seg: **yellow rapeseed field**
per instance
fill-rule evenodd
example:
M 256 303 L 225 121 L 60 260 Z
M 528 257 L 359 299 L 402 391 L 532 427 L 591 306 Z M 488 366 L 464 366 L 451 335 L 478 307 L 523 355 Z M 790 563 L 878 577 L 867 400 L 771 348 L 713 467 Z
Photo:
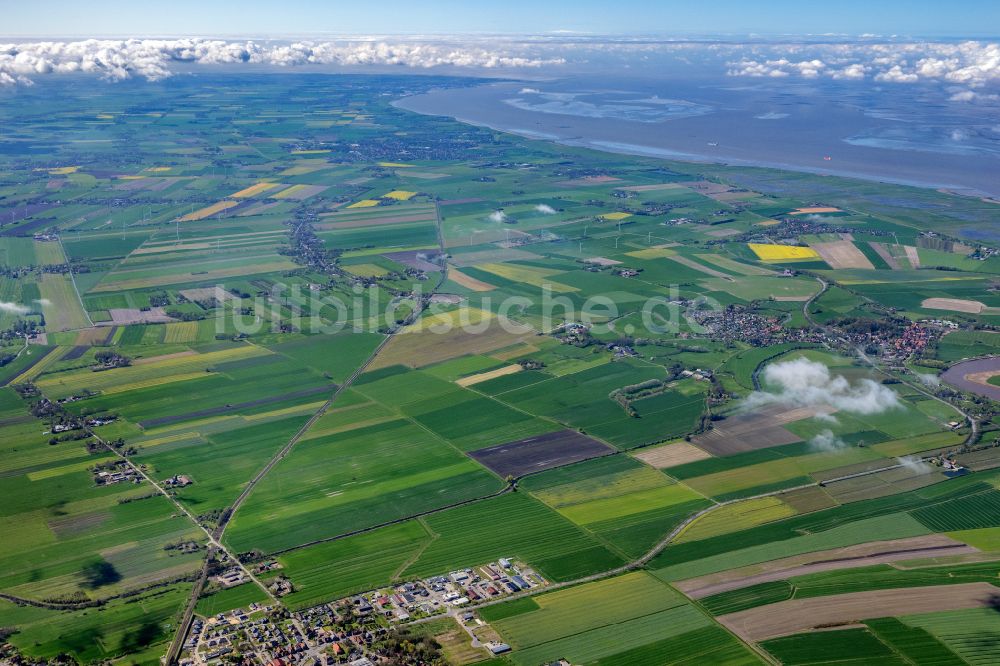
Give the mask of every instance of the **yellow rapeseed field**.
M 199 322 L 194 321 L 188 322 L 172 322 L 165 325 L 165 329 L 164 342 L 167 344 L 193 342 L 197 339 L 199 328 Z
M 179 218 L 179 221 L 195 221 L 204 219 L 210 217 L 230 208 L 237 206 L 239 202 L 228 200 L 223 200 L 212 205 L 195 211 Z
M 294 185 L 272 195 L 272 198 L 279 199 L 283 199 L 293 197 L 304 190 L 309 186 L 302 184 Z
M 752 499 L 722 508 L 703 517 L 692 523 L 675 538 L 678 543 L 701 540 L 750 528 L 792 516 L 797 513 L 795 509 L 776 497 L 764 497 Z
M 617 221 L 625 219 L 633 215 L 630 213 L 624 212 L 620 212 L 606 213 L 599 216 L 603 219 L 613 221 Z
M 434 327 L 444 327 L 449 329 L 466 325 L 476 325 L 486 321 L 494 319 L 495 315 L 490 311 L 477 308 L 463 306 L 457 309 L 446 312 L 427 315 L 405 328 L 403 332 L 407 333 L 416 332 Z
M 382 196 L 382 198 L 386 198 L 401 201 L 405 201 L 411 198 L 416 195 L 416 192 L 407 191 L 401 190 L 394 190 Z
M 45 168 L 35 169 L 35 171 L 46 171 L 50 175 L 67 175 L 72 174 L 78 171 L 80 167 L 78 166 L 65 166 L 63 167 L 58 167 L 47 169 Z
M 633 251 L 625 253 L 627 255 L 638 259 L 647 260 L 674 256 L 677 254 L 676 251 L 669 248 L 661 247 L 653 247 L 640 250 Z
M 775 244 L 768 244 L 748 243 L 748 247 L 763 261 L 773 261 L 806 260 L 819 259 L 819 255 L 813 248 Z
M 513 364 L 489 371 L 457 379 L 455 383 L 461 386 L 466 387 L 492 379 L 516 373 L 522 371 L 523 367 L 518 364 Z
M 279 183 L 261 182 L 229 195 L 233 198 L 245 198 L 252 197 L 279 186 Z
M 288 176 L 305 175 L 325 168 L 329 165 L 325 162 L 321 162 L 318 164 L 300 164 L 286 169 L 278 174 L 282 176 Z M 302 160 L 302 162 L 306 162 L 308 160 Z
M 380 202 L 378 200 L 368 199 L 364 199 L 347 206 L 347 208 L 365 208 L 377 206 Z

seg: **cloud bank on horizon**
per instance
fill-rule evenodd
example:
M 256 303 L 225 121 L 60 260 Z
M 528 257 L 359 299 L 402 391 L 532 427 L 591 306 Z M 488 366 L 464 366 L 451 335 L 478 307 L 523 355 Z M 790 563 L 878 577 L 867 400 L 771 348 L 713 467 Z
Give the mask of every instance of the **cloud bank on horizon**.
M 332 41 L 295 41 L 285 43 L 196 38 L 57 41 L 35 41 L 0 44 L 0 85 L 29 84 L 39 76 L 56 73 L 87 73 L 111 81 L 139 78 L 155 81 L 167 78 L 186 65 L 252 65 L 278 67 L 327 66 L 337 67 L 394 66 L 425 69 L 439 67 L 491 70 L 535 69 L 571 65 L 585 68 L 603 56 L 634 57 L 638 63 L 654 54 L 674 58 L 682 65 L 692 54 L 700 54 L 728 76 L 775 79 L 798 77 L 805 79 L 870 80 L 879 83 L 912 83 L 934 81 L 966 87 L 954 94 L 953 101 L 972 101 L 982 95 L 975 90 L 1000 82 L 1000 44 L 980 41 L 948 42 L 873 40 L 764 42 L 639 40 L 594 37 L 524 38 L 359 39 Z
M 485 45 L 414 42 L 315 42 L 305 41 L 279 44 L 194 38 L 179 39 L 137 39 L 117 40 L 47 41 L 0 44 L 0 85 L 31 84 L 35 76 L 56 73 L 89 73 L 109 81 L 119 81 L 137 77 L 152 81 L 162 80 L 174 74 L 174 67 L 185 64 L 216 65 L 250 64 L 280 67 L 315 65 L 353 66 L 378 65 L 429 68 L 441 66 L 492 69 L 534 68 L 563 63 L 561 58 L 524 57 L 508 49 L 489 48 Z
M 796 76 L 813 79 L 822 77 L 851 80 L 870 78 L 878 82 L 895 83 L 913 83 L 929 80 L 979 87 L 1000 81 L 1000 44 L 971 41 L 957 43 L 935 42 L 909 43 L 851 43 L 812 45 L 790 45 L 781 50 L 756 48 L 757 54 L 730 61 L 727 73 L 732 76 L 766 77 L 777 78 Z

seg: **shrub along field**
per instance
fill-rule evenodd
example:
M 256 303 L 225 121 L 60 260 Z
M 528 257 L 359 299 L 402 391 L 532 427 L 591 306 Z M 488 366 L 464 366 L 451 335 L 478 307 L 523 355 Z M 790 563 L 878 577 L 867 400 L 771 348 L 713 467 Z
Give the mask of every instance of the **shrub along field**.
M 138 661 L 154 661 L 164 652 L 191 588 L 190 584 L 181 583 L 168 588 L 149 592 L 136 599 L 116 600 L 100 608 L 79 612 L 63 612 L 34 608 L 18 607 L 0 599 L 0 622 L 5 626 L 17 626 L 19 631 L 9 639 L 15 646 L 44 658 L 54 658 L 61 654 L 68 654 L 83 663 L 97 662 L 126 656 Z

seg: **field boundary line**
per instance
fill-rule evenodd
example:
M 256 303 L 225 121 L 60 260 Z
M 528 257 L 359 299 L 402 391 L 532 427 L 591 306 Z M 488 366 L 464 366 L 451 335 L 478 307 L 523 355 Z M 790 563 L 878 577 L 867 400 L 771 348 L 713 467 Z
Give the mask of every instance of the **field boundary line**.
M 467 499 L 444 506 L 433 508 L 417 513 L 393 519 L 389 521 L 318 539 L 270 552 L 265 555 L 269 558 L 323 543 L 335 541 L 373 531 L 412 520 L 417 520 L 444 511 L 495 498 L 507 494 L 516 490 L 516 482 L 507 485 L 496 491 L 487 495 Z
M 75 277 L 67 254 L 64 247 L 61 235 L 56 235 L 62 252 L 69 268 L 68 272 L 79 304 L 91 328 L 95 326 L 82 300 L 82 297 L 75 281 Z
M 392 580 L 400 580 L 404 572 L 417 561 L 424 552 L 435 542 L 440 538 L 440 534 L 434 532 L 422 517 L 415 519 L 420 524 L 427 534 L 428 540 L 414 551 L 400 566 L 392 575 Z
M 490 600 L 480 603 L 463 606 L 462 610 L 473 610 L 539 594 L 596 581 L 641 569 L 662 552 L 682 533 L 696 521 L 702 517 L 720 508 L 741 502 L 779 495 L 802 489 L 820 486 L 819 481 L 756 495 L 728 500 L 706 507 L 689 516 L 674 528 L 643 555 L 618 567 L 572 580 L 552 583 L 539 590 L 533 590 L 512 594 L 500 599 Z M 413 625 L 438 619 L 439 615 L 415 620 Z M 887 468 L 882 468 L 863 473 L 870 474 L 898 467 L 894 466 Z M 847 477 L 827 480 L 825 483 L 835 482 Z
M 392 328 L 363 362 L 341 383 L 337 385 L 332 394 L 310 418 L 247 484 L 241 493 L 229 508 L 226 516 L 220 522 L 215 531 L 217 538 L 221 539 L 232 518 L 252 492 L 256 486 L 270 471 L 275 465 L 289 453 L 308 430 L 313 425 L 327 412 L 339 395 L 353 384 L 370 365 L 382 350 L 397 333 L 419 317 L 428 307 L 429 297 L 438 291 L 447 279 L 447 264 L 445 264 L 435 285 L 430 291 L 427 298 L 422 298 L 417 309 L 410 313 L 404 322 Z M 437 215 L 436 227 L 440 254 L 445 254 L 441 230 L 440 216 Z
M 897 376 L 883 368 L 873 360 L 861 349 L 855 349 L 855 356 L 872 368 L 876 372 L 888 378 L 894 379 L 916 391 L 947 406 L 963 417 L 970 425 L 970 432 L 963 445 L 972 446 L 979 440 L 980 423 L 968 413 L 957 406 L 903 377 Z M 803 315 L 810 324 L 824 331 L 842 343 L 849 344 L 838 331 L 828 326 L 820 324 L 813 320 L 808 311 L 808 307 L 814 300 L 827 291 L 830 283 L 818 276 L 811 275 L 824 286 L 822 290 L 811 299 L 803 304 Z M 875 303 L 872 299 L 862 294 L 858 294 L 844 285 L 833 282 L 834 286 L 841 288 L 869 303 Z M 823 343 L 829 348 L 829 344 Z
M 118 600 L 127 600 L 153 590 L 193 580 L 192 573 L 182 576 L 155 582 L 141 587 L 131 588 L 110 596 L 76 601 L 59 601 L 34 599 L 15 595 L 5 592 L 0 592 L 0 599 L 19 605 L 65 611 L 80 610 L 88 608 L 99 608 L 111 602 Z
M 168 650 L 166 664 L 171 664 L 179 650 L 180 644 L 187 632 L 198 600 L 208 576 L 211 560 L 216 551 L 221 551 L 228 557 L 232 564 L 236 566 L 272 600 L 276 603 L 280 603 L 270 590 L 259 580 L 247 566 L 231 553 L 209 529 L 200 523 L 193 514 L 144 470 L 126 455 L 114 447 L 96 433 L 89 426 L 85 426 L 85 432 L 89 433 L 109 452 L 124 462 L 137 474 L 149 483 L 158 494 L 163 496 L 170 502 L 200 530 L 207 536 L 208 546 L 201 573 L 195 584 L 186 606 L 184 614 L 178 626 L 178 630 Z

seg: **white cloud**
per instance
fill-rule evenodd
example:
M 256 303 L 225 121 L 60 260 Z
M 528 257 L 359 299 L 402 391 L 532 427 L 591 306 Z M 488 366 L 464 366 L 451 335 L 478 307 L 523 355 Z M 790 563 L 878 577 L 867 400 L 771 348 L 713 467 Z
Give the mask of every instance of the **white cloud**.
M 824 429 L 809 440 L 809 446 L 817 451 L 826 452 L 839 450 L 847 447 L 846 443 L 829 429 Z
M 546 215 L 552 215 L 557 213 L 556 209 L 551 206 L 547 204 L 539 204 L 535 206 L 535 210 Z
M 877 74 L 874 77 L 876 81 L 900 83 L 913 83 L 919 81 L 919 76 L 915 73 L 911 71 L 904 71 L 902 67 L 897 64 L 888 69 Z
M 44 298 L 40 298 L 42 299 L 36 299 L 32 302 L 35 302 L 43 306 L 43 307 L 47 307 L 52 305 L 52 301 L 50 299 Z
M 727 64 L 729 76 L 770 77 L 799 76 L 805 78 L 827 77 L 844 80 L 858 80 L 871 76 L 875 81 L 893 83 L 915 83 L 921 81 L 936 81 L 958 84 L 976 88 L 1000 82 L 1000 44 L 976 41 L 957 42 L 861 42 L 821 43 L 822 44 L 790 43 L 758 45 L 725 45 L 718 50 L 740 56 Z
M 819 76 L 821 72 L 826 66 L 824 62 L 818 59 L 814 59 L 809 61 L 801 61 L 793 66 L 798 69 L 800 75 L 807 78 L 815 78 Z
M 952 42 L 903 41 L 892 37 L 852 40 L 763 42 L 745 43 L 737 41 L 635 40 L 621 38 L 577 35 L 545 38 L 519 37 L 356 37 L 318 41 L 241 41 L 203 38 L 48 41 L 0 44 L 0 85 L 30 84 L 31 79 L 49 74 L 84 72 L 113 81 L 135 77 L 156 80 L 171 76 L 175 69 L 184 65 L 252 65 L 264 67 L 326 66 L 330 67 L 395 66 L 414 68 L 452 67 L 486 69 L 517 69 L 596 62 L 600 58 L 617 58 L 621 67 L 640 66 L 659 54 L 670 56 L 678 63 L 723 65 L 729 76 L 780 79 L 788 78 L 854 80 L 868 79 L 889 83 L 933 81 L 975 89 L 1000 83 L 1000 43 L 980 41 Z M 538 94 L 540 89 L 526 86 L 520 94 Z
M 102 40 L 93 39 L 68 42 L 50 41 L 0 44 L 0 85 L 27 84 L 36 76 L 55 73 L 90 73 L 112 82 L 137 77 L 153 81 L 169 77 L 177 64 L 251 64 L 269 66 L 335 65 L 339 66 L 394 65 L 416 68 L 451 66 L 467 68 L 532 68 L 566 62 L 561 58 L 542 58 L 520 53 L 518 45 L 497 44 L 364 41 L 314 42 L 304 41 L 281 45 L 264 43 L 189 38 L 168 40 L 154 39 Z
M 499 223 L 507 220 L 507 215 L 501 210 L 497 210 L 489 214 L 488 219 L 491 221 Z
M 813 417 L 815 420 L 836 425 L 837 425 L 841 422 L 839 420 L 834 414 L 821 411 L 817 411 Z
M 0 311 L 20 315 L 26 314 L 31 311 L 29 308 L 23 305 L 11 302 L 0 301 Z
M 949 97 L 949 101 L 958 102 L 995 101 L 1000 100 L 1000 95 L 997 94 L 983 93 L 971 90 L 952 89 L 956 91 Z
M 842 69 L 832 71 L 831 76 L 835 79 L 856 80 L 864 78 L 869 68 L 864 65 L 857 63 L 843 67 Z
M 829 368 L 822 363 L 803 358 L 769 364 L 763 373 L 765 382 L 771 390 L 754 392 L 747 399 L 748 407 L 772 403 L 819 408 L 829 406 L 843 412 L 864 415 L 877 414 L 902 407 L 897 394 L 892 389 L 865 377 L 852 385 L 843 375 L 832 375 Z
M 896 458 L 899 464 L 914 474 L 926 474 L 932 472 L 934 469 L 932 465 L 923 461 L 917 456 L 903 456 L 905 457 Z
M 916 373 L 917 378 L 926 386 L 932 388 L 940 387 L 941 381 L 938 375 L 931 373 Z

